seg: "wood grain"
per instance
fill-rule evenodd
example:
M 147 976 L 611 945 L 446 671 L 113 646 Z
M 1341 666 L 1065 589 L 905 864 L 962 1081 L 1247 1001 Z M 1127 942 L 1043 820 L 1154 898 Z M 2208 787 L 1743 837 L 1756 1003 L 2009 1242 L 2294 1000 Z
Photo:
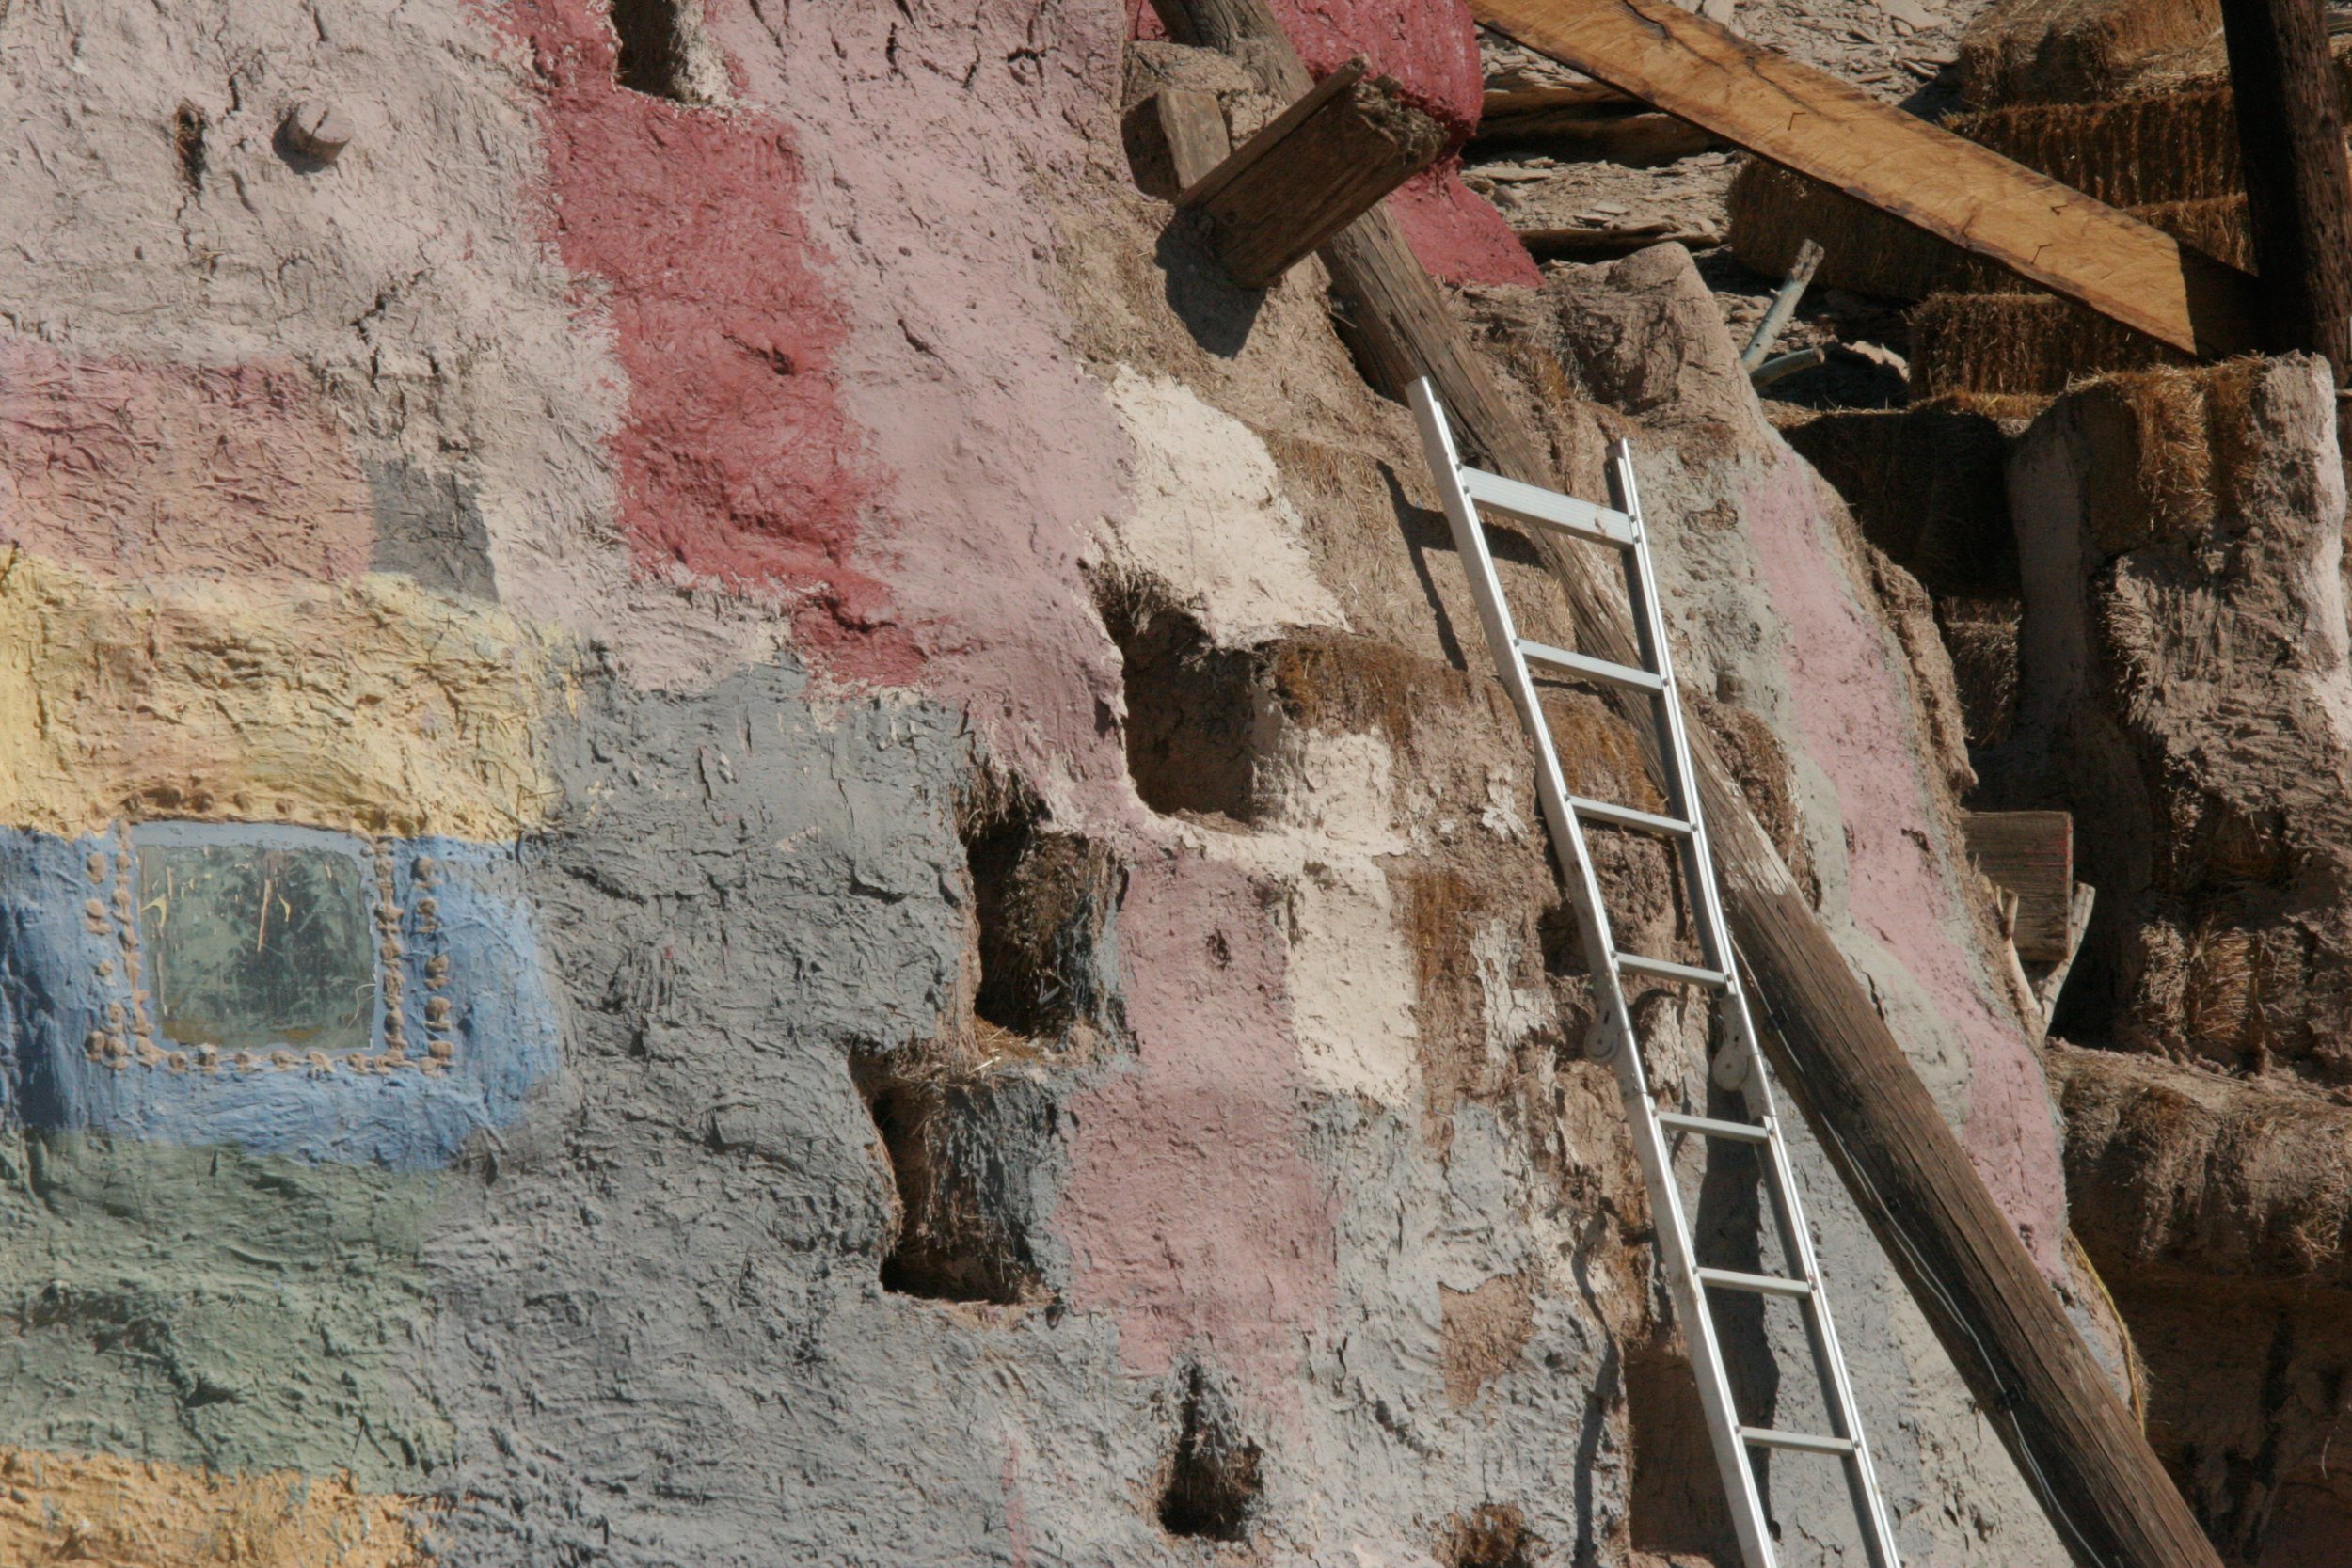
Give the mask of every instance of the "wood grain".
M 1539 152 L 1572 161 L 1604 161 L 1635 167 L 1657 166 L 1723 147 L 1723 138 L 1597 84 L 1487 93 L 1470 150 L 1482 157 L 1511 151 Z
M 1664 0 L 1471 0 L 1476 18 L 1519 42 L 1811 179 L 1816 179 L 2182 352 L 2217 357 L 2257 347 L 2252 279 L 2145 224 L 1883 103 L 1831 76 L 1772 53 Z
M 1987 878 L 2017 897 L 2017 913 L 2010 939 L 2020 959 L 2031 963 L 2058 963 L 2071 952 L 2070 913 L 2073 902 L 2073 825 L 2071 814 L 2060 810 L 1963 814 L 1963 826 L 1969 852 Z
M 2352 384 L 2352 180 L 2348 175 L 2339 87 L 2322 0 L 2222 0 L 2221 9 L 2231 71 L 2255 268 L 2264 279 L 2259 325 L 2265 349 L 2319 353 L 2329 361 L 2339 388 Z
M 1356 58 L 1324 79 L 1177 198 L 1180 207 L 1199 214 L 1209 227 L 1212 247 L 1228 272 L 1245 287 L 1265 288 L 1434 160 L 1446 144 L 1446 134 L 1434 118 L 1404 102 L 1399 86 L 1387 76 L 1367 80 L 1365 63 Z
M 1133 106 L 1122 120 L 1122 138 L 1136 183 L 1147 194 L 1172 201 L 1225 160 L 1232 150 L 1230 134 L 1219 103 L 1214 93 L 1191 88 L 1164 87 Z

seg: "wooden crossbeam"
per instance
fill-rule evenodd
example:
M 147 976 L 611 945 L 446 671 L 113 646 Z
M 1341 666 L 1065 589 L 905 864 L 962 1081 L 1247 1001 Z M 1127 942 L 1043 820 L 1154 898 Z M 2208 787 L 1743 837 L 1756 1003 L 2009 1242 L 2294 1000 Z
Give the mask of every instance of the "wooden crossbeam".
M 1388 77 L 1369 78 L 1361 58 L 1348 62 L 1292 103 L 1283 113 L 1180 196 L 1178 206 L 1200 214 L 1207 221 L 1213 247 L 1228 272 L 1246 287 L 1263 288 L 1380 202 L 1390 192 L 1434 161 L 1445 145 L 1445 131 L 1433 118 L 1404 101 L 1397 84 Z
M 1193 88 L 1166 87 L 1133 106 L 1122 121 L 1122 137 L 1137 185 L 1148 194 L 1172 201 L 1218 166 L 1232 151 L 1230 134 L 1216 94 Z
M 1664 0 L 1471 0 L 1477 19 L 1519 42 L 1800 174 L 1821 182 L 2185 354 L 2220 357 L 2258 347 L 2252 278 L 2145 224 L 1810 68 L 1768 51 Z

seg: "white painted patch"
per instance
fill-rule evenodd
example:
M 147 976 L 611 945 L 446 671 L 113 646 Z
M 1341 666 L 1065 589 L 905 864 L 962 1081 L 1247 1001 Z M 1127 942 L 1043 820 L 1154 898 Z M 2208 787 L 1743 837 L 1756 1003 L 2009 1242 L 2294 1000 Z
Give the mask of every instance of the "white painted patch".
M 1527 1036 L 1545 1026 L 1551 1017 L 1551 1001 L 1545 989 L 1518 987 L 1514 978 L 1519 968 L 1521 945 L 1516 927 L 1496 919 L 1473 933 L 1470 944 L 1482 991 L 1488 1055 L 1493 1061 L 1505 1061 Z
M 1158 580 L 1197 616 L 1213 641 L 1223 646 L 1248 646 L 1286 626 L 1346 625 L 1335 597 L 1316 579 L 1304 541 L 1304 521 L 1283 496 L 1274 458 L 1255 432 L 1175 382 L 1120 367 L 1111 388 L 1111 400 L 1134 449 L 1131 512 L 1103 525 L 1105 563 Z

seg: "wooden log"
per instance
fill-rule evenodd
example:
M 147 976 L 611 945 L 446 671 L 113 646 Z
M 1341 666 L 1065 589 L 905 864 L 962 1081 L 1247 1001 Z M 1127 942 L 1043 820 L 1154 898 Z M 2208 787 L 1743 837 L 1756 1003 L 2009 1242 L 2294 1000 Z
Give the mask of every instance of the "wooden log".
M 2015 895 L 2018 903 L 2010 938 L 2021 961 L 2039 964 L 2062 962 L 2070 953 L 2070 913 L 2073 898 L 2073 827 L 2071 814 L 2060 810 L 1963 814 L 1963 824 L 1969 852 L 1988 879 Z
M 1537 150 L 1568 161 L 1607 162 L 1633 167 L 1655 166 L 1726 146 L 1719 136 L 1598 84 L 1486 93 L 1470 150 L 1476 155 L 1492 155 L 1507 150 Z
M 1518 237 L 1534 259 L 1588 262 L 1617 259 L 1660 243 L 1676 243 L 1692 250 L 1710 249 L 1723 244 L 1723 236 L 1711 233 L 1684 231 L 1668 223 L 1661 221 L 1604 228 L 1559 228 L 1518 231 Z
M 2255 266 L 2264 282 L 2259 315 L 2263 346 L 2275 351 L 2313 351 L 2329 360 L 2339 388 L 2352 385 L 2352 193 L 2337 84 L 2322 0 L 2222 0 L 2221 10 L 2232 79 Z
M 1711 131 L 1781 166 L 1824 182 L 2175 349 L 2217 357 L 2256 347 L 2251 278 L 2149 226 L 1873 98 L 1828 75 L 1773 54 L 1664 0 L 1473 0 L 1477 19 L 1537 51 Z
M 2083 1568 L 2219 1568 L 2218 1559 L 2013 1228 L 1985 1187 L 1906 1057 L 1702 733 L 1695 734 L 1697 779 L 1715 840 L 1733 933 L 1763 999 L 1765 1043 L 1776 1069 L 1985 1413 Z M 1553 482 L 1543 446 L 1498 389 L 1478 353 L 1386 215 L 1376 210 L 1344 230 L 1323 252 L 1340 299 L 1373 349 L 1367 370 L 1394 386 L 1427 372 L 1486 464 L 1531 483 Z M 1264 0 L 1152 0 L 1171 38 L 1250 60 L 1277 90 L 1297 93 L 1307 73 Z M 1633 630 L 1618 598 L 1585 556 L 1558 546 L 1542 544 L 1568 599 L 1581 652 L 1638 663 Z M 1629 705 L 1646 724 L 1647 704 Z
M 1356 58 L 1333 72 L 1181 195 L 1178 205 L 1203 217 L 1217 259 L 1238 283 L 1254 288 L 1267 287 L 1437 157 L 1446 143 L 1445 131 L 1432 117 L 1405 102 L 1396 82 L 1385 76 L 1366 81 L 1366 64 Z
M 1122 120 L 1122 139 L 1137 186 L 1148 194 L 1171 202 L 1216 167 L 1232 151 L 1230 133 L 1216 94 L 1193 88 L 1165 87 L 1134 105 Z

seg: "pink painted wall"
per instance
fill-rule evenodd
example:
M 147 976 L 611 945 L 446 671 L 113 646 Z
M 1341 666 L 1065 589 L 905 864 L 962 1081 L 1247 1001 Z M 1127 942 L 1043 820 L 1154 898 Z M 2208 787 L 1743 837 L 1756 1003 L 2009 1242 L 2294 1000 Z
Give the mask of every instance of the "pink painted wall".
M 1804 749 L 1835 786 L 1848 838 L 1848 913 L 1858 927 L 1907 969 L 1966 1047 L 1971 1096 L 1962 1141 L 1975 1167 L 2050 1277 L 2064 1281 L 2065 1186 L 2056 1130 L 2039 1061 L 1971 948 L 1969 921 L 1947 870 L 1921 768 L 1926 747 L 1888 720 L 1910 707 L 1899 662 L 1874 615 L 1861 608 L 1826 530 L 1816 474 L 1786 452 L 1774 469 L 1743 498 L 1742 514 L 1772 603 L 1787 633 L 1787 673 Z

